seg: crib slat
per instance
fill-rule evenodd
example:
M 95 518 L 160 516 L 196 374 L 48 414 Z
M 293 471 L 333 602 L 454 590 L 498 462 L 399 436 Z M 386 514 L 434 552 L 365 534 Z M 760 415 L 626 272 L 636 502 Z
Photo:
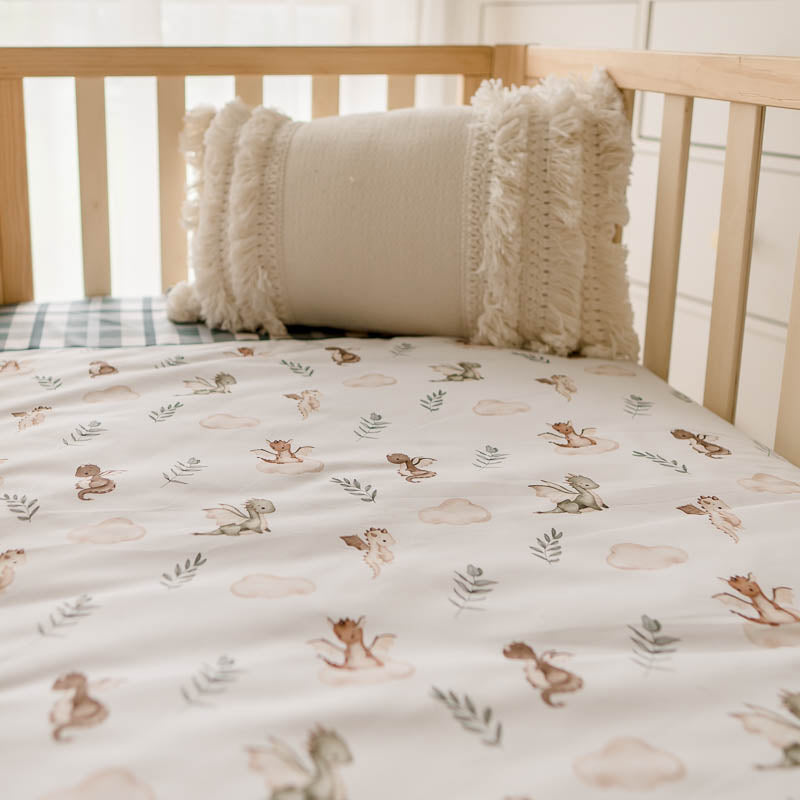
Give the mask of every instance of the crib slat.
M 14 303 L 33 300 L 33 282 L 27 173 L 27 161 L 23 93 L 23 82 L 21 78 L 0 79 L 0 120 L 2 124 L 2 134 L 0 138 L 0 303 Z
M 494 49 L 493 66 L 492 73 L 494 78 L 500 78 L 505 86 L 515 85 L 520 86 L 525 85 L 526 69 L 527 45 L 497 45 Z
M 415 103 L 415 75 L 389 75 L 387 81 L 387 110 L 406 108 L 413 108 Z
M 668 380 L 671 353 L 686 184 L 693 105 L 693 98 L 676 95 L 665 95 L 660 148 L 655 218 L 644 354 L 644 365 L 664 380 Z
M 474 75 L 466 74 L 460 76 L 460 102 L 464 105 L 469 105 L 472 97 L 481 85 L 481 82 L 491 76 L 485 75 Z
M 729 116 L 716 266 L 703 405 L 728 421 L 733 421 L 735 414 L 745 317 L 764 124 L 764 106 L 744 103 L 731 103 Z
M 781 455 L 796 465 L 800 465 L 800 244 L 798 248 L 786 343 L 777 425 L 774 448 Z
M 186 177 L 185 165 L 179 149 L 179 139 L 185 112 L 185 77 L 162 77 L 157 79 L 157 98 L 158 120 L 161 276 L 162 291 L 187 277 L 187 235 L 181 223 L 181 213 Z
M 110 247 L 108 193 L 107 152 L 104 78 L 76 78 L 75 83 L 77 131 L 83 258 L 84 292 L 87 297 L 111 295 Z
M 251 106 L 260 106 L 263 101 L 263 78 L 259 75 L 237 75 L 235 78 L 235 90 L 236 96 L 240 98 L 246 103 Z
M 339 75 L 312 75 L 312 119 L 330 116 L 339 116 Z

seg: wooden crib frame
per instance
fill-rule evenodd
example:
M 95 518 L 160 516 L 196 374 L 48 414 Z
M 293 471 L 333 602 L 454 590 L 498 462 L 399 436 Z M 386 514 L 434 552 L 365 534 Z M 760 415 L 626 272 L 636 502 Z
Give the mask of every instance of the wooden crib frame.
M 467 103 L 484 77 L 501 78 L 505 84 L 532 84 L 547 74 L 587 73 L 595 65 L 604 65 L 622 91 L 630 117 L 637 90 L 665 94 L 644 355 L 644 365 L 666 380 L 669 371 L 693 104 L 694 97 L 728 101 L 730 109 L 703 405 L 729 421 L 734 419 L 741 359 L 765 111 L 766 106 L 800 109 L 800 58 L 790 58 L 601 50 L 573 50 L 517 45 L 484 46 L 284 47 L 0 48 L 0 302 L 11 303 L 33 300 L 33 288 L 23 96 L 23 77 L 75 77 L 85 294 L 110 294 L 110 272 L 104 78 L 108 76 L 156 76 L 157 87 L 162 284 L 165 289 L 186 275 L 186 236 L 179 223 L 185 170 L 176 145 L 185 109 L 186 75 L 235 75 L 236 93 L 250 104 L 262 103 L 262 75 L 312 75 L 312 117 L 338 115 L 340 74 L 387 74 L 389 109 L 414 105 L 414 75 L 461 75 L 461 101 Z M 800 257 L 798 253 L 788 330 L 775 449 L 791 461 L 800 465 Z

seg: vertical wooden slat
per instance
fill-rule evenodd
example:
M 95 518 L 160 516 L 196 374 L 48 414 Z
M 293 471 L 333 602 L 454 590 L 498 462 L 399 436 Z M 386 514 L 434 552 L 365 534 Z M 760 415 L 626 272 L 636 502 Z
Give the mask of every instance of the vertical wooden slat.
M 774 448 L 780 454 L 796 465 L 800 466 L 800 244 L 798 248 L 786 343 L 777 425 Z
M 33 300 L 33 284 L 25 127 L 22 78 L 0 80 L 0 302 L 14 303 Z
M 164 291 L 187 277 L 187 235 L 181 223 L 181 210 L 186 179 L 185 165 L 179 149 L 179 138 L 185 112 L 185 77 L 159 77 L 157 82 L 159 165 L 160 233 L 161 255 L 161 284 Z
M 337 116 L 339 112 L 339 75 L 313 75 L 312 80 L 312 119 L 330 116 Z
M 263 101 L 263 78 L 259 75 L 237 75 L 235 78 L 235 95 L 251 106 L 260 106 Z
M 389 75 L 387 81 L 387 110 L 406 108 L 413 108 L 415 104 L 415 75 Z
M 494 47 L 493 64 L 493 77 L 502 79 L 503 85 L 508 86 L 515 85 L 520 86 L 525 84 L 525 77 L 527 46 L 523 45 L 498 45 Z
M 459 75 L 460 85 L 459 89 L 460 99 L 460 103 L 464 105 L 469 105 L 472 97 L 481 85 L 481 82 L 491 76 L 485 75 Z
M 675 95 L 665 95 L 660 146 L 654 229 L 644 352 L 644 365 L 664 380 L 668 379 L 670 363 L 685 196 L 693 105 L 693 98 Z
M 729 116 L 718 243 L 703 405 L 728 421 L 734 421 L 744 327 L 763 134 L 764 106 L 731 102 Z
M 87 297 L 110 295 L 111 291 L 110 248 L 105 100 L 104 78 L 76 78 L 75 83 L 77 132 L 84 281 L 84 292 Z

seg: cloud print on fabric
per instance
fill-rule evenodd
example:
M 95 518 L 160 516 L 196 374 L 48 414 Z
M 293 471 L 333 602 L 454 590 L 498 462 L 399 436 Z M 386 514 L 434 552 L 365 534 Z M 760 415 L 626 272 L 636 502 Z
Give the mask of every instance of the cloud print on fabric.
M 306 595 L 315 591 L 315 584 L 309 580 L 297 577 L 283 577 L 267 574 L 251 574 L 237 581 L 230 587 L 230 591 L 236 596 L 248 599 L 260 598 L 267 599 L 273 599 L 282 598 L 294 595 Z
M 620 543 L 612 546 L 606 560 L 609 565 L 618 569 L 629 570 L 653 570 L 662 569 L 686 562 L 689 556 L 684 550 L 670 546 L 649 546 L 632 543 Z
M 83 401 L 87 403 L 95 403 L 118 402 L 138 398 L 140 395 L 128 386 L 124 385 L 115 385 L 101 390 L 89 391 L 83 395 Z
M 420 520 L 430 524 L 440 524 L 463 525 L 485 522 L 491 518 L 491 514 L 487 509 L 464 498 L 452 498 L 443 501 L 440 505 L 423 509 L 418 514 Z
M 473 408 L 474 413 L 485 416 L 503 416 L 526 412 L 530 411 L 530 406 L 524 402 L 518 401 L 505 401 L 494 399 L 485 399 L 478 402 Z
M 111 800 L 155 800 L 156 796 L 150 787 L 140 781 L 128 769 L 118 768 L 111 768 L 92 773 L 79 783 L 72 787 L 51 792 L 43 796 L 40 800 Z
M 685 777 L 686 771 L 681 761 L 671 753 L 657 749 L 641 739 L 629 737 L 613 739 L 599 750 L 579 758 L 574 763 L 574 771 L 583 782 L 594 787 L 604 789 L 613 788 L 637 791 L 652 789 L 663 783 L 680 780 Z
M 74 529 L 66 535 L 69 540 L 76 543 L 111 544 L 136 540 L 142 538 L 146 532 L 143 527 L 126 518 L 120 517 L 113 517 L 95 524 L 87 525 Z
M 218 413 L 200 420 L 199 424 L 203 427 L 209 429 L 230 430 L 255 427 L 260 424 L 260 420 L 250 417 L 238 417 L 228 414 L 222 413 Z
M 763 473 L 756 473 L 750 478 L 743 478 L 738 480 L 739 484 L 750 491 L 759 492 L 764 492 L 778 494 L 785 494 L 800 493 L 800 483 L 794 482 L 774 475 Z
M 396 384 L 397 380 L 393 377 L 377 373 L 372 373 L 342 381 L 344 385 L 351 388 L 376 388 Z

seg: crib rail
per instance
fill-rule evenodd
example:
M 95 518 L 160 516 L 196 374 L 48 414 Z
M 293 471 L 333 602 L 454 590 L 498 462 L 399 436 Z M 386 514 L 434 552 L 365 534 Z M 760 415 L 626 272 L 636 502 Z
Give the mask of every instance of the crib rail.
M 800 109 L 800 58 L 559 49 L 516 45 L 482 46 L 151 48 L 0 48 L 0 302 L 29 301 L 33 296 L 23 95 L 23 77 L 75 77 L 85 294 L 108 295 L 110 280 L 104 78 L 112 76 L 156 76 L 157 88 L 162 285 L 165 289 L 186 275 L 186 237 L 179 224 L 184 177 L 177 141 L 185 108 L 186 75 L 235 75 L 236 93 L 251 105 L 262 102 L 262 75 L 311 75 L 313 118 L 339 114 L 339 79 L 342 74 L 387 74 L 387 108 L 413 107 L 415 75 L 460 75 L 462 102 L 466 103 L 485 77 L 496 76 L 508 84 L 531 84 L 548 74 L 586 73 L 596 64 L 604 65 L 622 91 L 629 118 L 637 90 L 665 94 L 644 358 L 645 366 L 666 379 L 669 373 L 693 102 L 695 97 L 728 101 L 730 109 L 704 399 L 705 405 L 726 419 L 734 419 L 742 350 L 765 106 Z M 776 449 L 795 463 L 800 463 L 800 252 L 787 339 Z

